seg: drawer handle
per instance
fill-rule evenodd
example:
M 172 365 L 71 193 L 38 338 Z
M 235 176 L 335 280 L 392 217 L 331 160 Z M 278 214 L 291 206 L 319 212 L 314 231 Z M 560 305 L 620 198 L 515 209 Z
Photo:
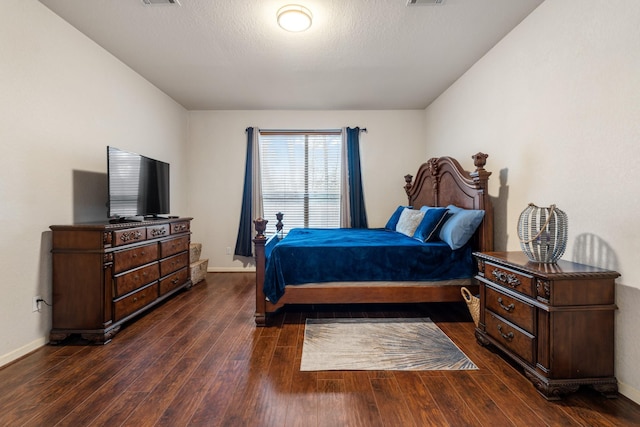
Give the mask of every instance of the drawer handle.
M 502 331 L 502 325 L 497 325 L 497 328 L 503 338 L 508 341 L 512 341 L 514 337 L 514 336 L 513 332 L 509 332 L 508 334 L 504 334 Z
M 151 231 L 153 236 L 161 236 L 165 234 L 166 234 L 166 229 L 162 228 L 158 228 L 160 229 L 152 229 Z
M 175 285 L 176 284 L 179 282 L 179 278 L 176 278 L 172 280 L 171 279 L 171 283 Z
M 508 305 L 510 306 L 506 306 L 503 304 L 503 300 L 500 296 L 497 300 L 501 308 L 508 312 L 510 312 L 514 310 L 515 309 L 515 305 L 512 303 Z
M 142 234 L 139 230 L 134 232 L 124 232 L 120 237 L 120 239 L 124 242 L 126 242 L 133 239 L 134 240 L 138 240 L 142 238 Z
M 145 298 L 145 294 L 143 294 L 139 295 L 140 300 L 141 299 L 144 299 Z M 137 296 L 133 298 L 133 302 L 137 302 L 138 301 L 138 297 Z
M 515 274 L 509 274 L 503 271 L 497 270 L 499 269 L 495 269 L 491 272 L 497 281 L 504 283 L 513 288 L 520 286 L 520 282 Z

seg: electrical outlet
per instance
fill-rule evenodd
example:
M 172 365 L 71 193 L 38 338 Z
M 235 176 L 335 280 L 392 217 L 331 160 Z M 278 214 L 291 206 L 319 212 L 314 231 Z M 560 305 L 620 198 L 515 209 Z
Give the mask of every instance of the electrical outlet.
M 41 296 L 34 296 L 32 300 L 32 312 L 36 312 L 40 310 L 40 304 Z
M 226 247 L 226 255 L 231 255 L 231 247 Z

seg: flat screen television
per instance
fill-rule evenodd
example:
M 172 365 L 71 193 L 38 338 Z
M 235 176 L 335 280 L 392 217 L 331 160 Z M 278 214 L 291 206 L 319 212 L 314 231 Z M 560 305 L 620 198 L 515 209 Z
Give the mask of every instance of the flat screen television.
M 170 213 L 170 197 L 169 163 L 164 162 L 108 146 L 107 150 L 108 168 L 108 217 L 116 220 L 137 219 L 141 217 L 156 217 Z

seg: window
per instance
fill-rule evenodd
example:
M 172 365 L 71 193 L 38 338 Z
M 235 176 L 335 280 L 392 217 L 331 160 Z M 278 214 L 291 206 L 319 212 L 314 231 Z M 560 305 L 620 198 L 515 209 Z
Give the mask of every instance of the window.
M 269 219 L 274 218 L 277 212 L 283 212 L 285 216 L 283 221 L 286 229 L 301 227 L 308 228 L 335 228 L 340 226 L 342 136 L 340 130 L 334 131 L 291 131 L 261 131 L 259 139 L 260 153 L 263 209 L 264 217 Z

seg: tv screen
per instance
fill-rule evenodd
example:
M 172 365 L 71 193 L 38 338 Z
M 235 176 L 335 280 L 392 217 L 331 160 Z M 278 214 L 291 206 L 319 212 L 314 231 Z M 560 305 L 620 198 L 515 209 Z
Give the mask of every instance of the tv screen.
M 169 164 L 164 162 L 152 159 L 138 154 L 125 151 L 109 146 L 107 150 L 108 166 L 108 214 L 110 218 L 122 218 L 142 216 L 156 216 L 170 213 L 169 190 L 170 185 L 169 176 Z

